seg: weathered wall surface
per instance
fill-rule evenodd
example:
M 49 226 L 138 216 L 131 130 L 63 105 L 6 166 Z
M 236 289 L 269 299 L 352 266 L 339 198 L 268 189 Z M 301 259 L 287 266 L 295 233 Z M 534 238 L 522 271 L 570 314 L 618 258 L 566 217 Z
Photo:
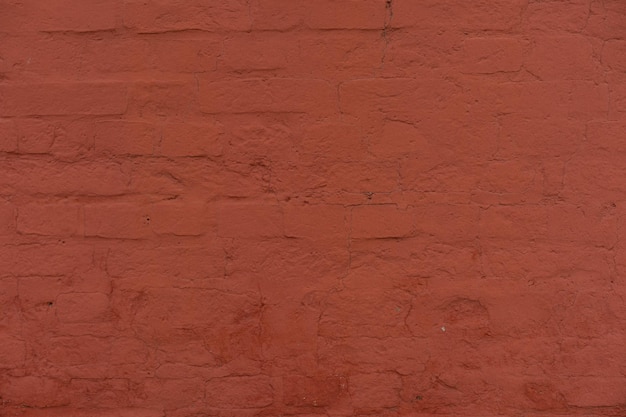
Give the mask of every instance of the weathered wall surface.
M 626 247 L 623 240 L 626 215 L 626 2 L 620 0 L 526 1 L 522 0 L 0 0 L 0 416 L 48 417 L 455 416 L 626 416 Z

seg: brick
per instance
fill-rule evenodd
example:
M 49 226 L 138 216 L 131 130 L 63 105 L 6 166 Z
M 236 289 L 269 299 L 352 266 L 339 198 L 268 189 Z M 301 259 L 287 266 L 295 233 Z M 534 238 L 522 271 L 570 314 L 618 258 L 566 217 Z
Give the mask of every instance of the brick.
M 72 283 L 73 289 L 77 292 L 99 292 L 107 294 L 111 292 L 111 277 L 108 276 L 105 271 L 99 268 L 95 268 L 82 273 L 78 276 L 73 277 Z
M 201 403 L 204 398 L 204 392 L 203 381 L 198 378 L 172 379 L 149 378 L 144 382 L 142 393 L 146 398 L 140 404 L 146 406 L 163 407 L 166 409 L 175 409 Z
M 460 240 L 471 241 L 478 235 L 478 222 L 480 215 L 480 211 L 478 207 L 467 205 L 456 205 L 434 204 L 432 205 L 421 205 L 414 208 L 415 212 L 415 227 L 418 233 L 424 233 L 434 237 L 438 240 L 448 242 Z
M 78 76 L 81 72 L 81 54 L 83 47 L 83 41 L 70 36 L 55 35 L 36 33 L 31 34 L 22 34 L 4 38 L 0 50 L 5 60 L 0 66 L 4 72 L 9 73 L 16 78 L 23 78 L 27 80 L 32 77 L 55 76 L 65 79 L 71 76 Z M 29 44 L 29 54 L 24 54 L 24 44 Z
M 215 185 L 217 190 L 229 198 L 244 198 L 270 188 L 269 182 L 270 180 L 270 169 L 268 165 L 253 157 L 249 163 L 237 161 L 229 162 L 225 162 L 225 168 L 223 177 L 218 179 L 220 183 Z M 253 155 L 246 155 L 246 160 Z M 224 159 L 229 160 L 226 156 Z
M 514 287 L 504 288 L 494 285 L 493 288 L 485 289 L 480 297 L 481 303 L 488 310 L 490 320 L 488 326 L 492 334 L 519 335 L 529 336 L 538 334 L 544 336 L 550 335 L 557 331 L 551 320 L 554 316 L 554 306 L 569 302 L 569 295 L 563 291 L 559 293 L 555 291 L 551 293 L 546 287 L 541 291 L 525 288 L 520 288 L 519 284 Z
M 113 345 L 111 326 L 92 324 L 65 324 L 61 325 L 57 322 L 51 322 L 55 327 L 77 333 L 99 332 L 99 337 L 83 336 L 56 337 L 53 335 L 47 336 L 44 343 L 38 340 L 32 340 L 33 351 L 40 356 L 45 354 L 49 361 L 54 363 L 58 371 L 54 372 L 69 380 L 76 378 L 100 380 L 110 378 L 117 378 L 125 376 L 131 366 L 118 366 L 112 368 L 109 353 L 114 348 Z M 38 332 L 45 335 L 46 327 L 34 328 L 28 329 L 29 332 Z M 68 404 L 75 403 L 75 393 Z M 125 364 L 134 362 L 130 361 Z
M 437 195 L 442 195 L 441 193 L 448 193 L 461 194 L 468 193 L 468 191 L 476 188 L 477 177 L 475 165 L 457 161 L 456 163 L 440 163 L 439 154 L 432 157 L 410 161 L 402 162 L 400 167 L 401 187 L 404 189 L 409 189 L 421 192 L 438 193 Z
M 196 81 L 189 76 L 187 81 L 143 81 L 134 83 L 129 89 L 128 107 L 126 113 L 133 118 L 142 119 L 149 119 L 169 117 L 173 118 L 182 117 L 187 117 L 191 115 L 197 115 L 198 111 Z
M 326 306 L 319 321 L 319 335 L 326 337 L 338 337 L 365 336 L 383 338 L 407 336 L 407 330 L 404 320 L 411 308 L 411 296 L 404 292 L 399 290 L 380 291 L 375 289 L 342 291 L 332 295 L 326 300 Z M 370 309 L 372 305 L 377 305 L 377 309 Z
M 84 210 L 85 225 L 84 230 L 85 236 L 94 236 L 107 238 L 136 239 L 147 238 L 152 235 L 150 211 L 149 206 L 126 203 L 112 203 L 110 204 L 91 204 L 85 205 Z
M 24 367 L 26 355 L 26 346 L 24 341 L 8 334 L 2 333 L 0 336 L 0 368 L 9 369 L 19 368 Z
M 243 71 L 248 72 L 258 70 L 266 71 L 286 68 L 296 56 L 300 54 L 298 38 L 292 37 L 287 38 L 281 33 L 267 33 L 260 37 L 257 31 L 253 34 L 243 34 L 231 37 L 224 42 L 224 50 L 220 57 L 218 65 L 232 71 Z
M 410 0 L 393 0 L 393 14 L 392 27 L 422 27 L 426 25 L 430 27 L 454 27 L 462 30 L 481 31 L 491 30 L 508 31 L 518 24 L 526 3 L 521 0 L 503 0 L 470 2 L 462 2 L 451 0 L 442 1 L 430 0 L 417 2 Z
M 620 40 L 610 40 L 605 43 L 602 52 L 602 63 L 607 66 L 611 69 L 616 71 L 625 72 L 626 70 L 626 41 Z
M 494 194 L 514 194 L 523 195 L 527 198 L 530 198 L 535 190 L 539 194 L 540 186 L 535 166 L 522 160 L 517 160 L 492 162 L 483 166 L 478 171 L 477 186 L 478 190 Z
M 139 121 L 113 120 L 97 122 L 95 126 L 95 151 L 101 153 L 117 155 L 152 155 L 160 139 L 161 135 L 160 129 L 153 124 Z
M 554 158 L 550 158 L 542 162 L 541 170 L 541 174 L 543 178 L 543 194 L 547 196 L 552 196 L 557 195 L 563 190 L 564 168 L 566 165 L 566 161 L 558 157 Z
M 305 2 L 305 23 L 309 28 L 316 29 L 382 29 L 385 23 L 387 11 L 385 3 L 377 0 L 346 0 L 340 3 L 332 0 L 322 0 L 314 2 Z
M 393 205 L 364 205 L 352 208 L 351 231 L 351 238 L 397 238 L 406 237 L 414 234 L 415 222 L 415 213 L 411 210 L 403 210 Z
M 119 278 L 130 277 L 139 290 L 148 286 L 144 281 L 133 279 L 137 276 L 148 278 L 181 276 L 190 280 L 200 280 L 210 278 L 224 277 L 224 251 L 217 243 L 204 241 L 200 244 L 158 245 L 128 244 L 111 248 L 107 264 L 107 271 L 111 276 Z M 164 281 L 161 285 L 170 285 L 169 281 Z
M 516 377 L 502 376 L 495 377 L 490 381 L 485 381 L 485 375 L 479 372 L 464 372 L 458 369 L 436 373 L 438 375 L 424 374 L 407 378 L 405 384 L 404 399 L 413 403 L 415 407 L 425 410 L 431 410 L 435 408 L 445 416 L 454 416 L 460 408 L 471 407 L 475 404 L 480 408 L 486 407 L 503 397 L 507 397 L 514 403 L 513 407 L 530 408 L 528 401 L 521 400 L 522 393 L 524 392 L 523 381 Z M 487 393 L 476 403 L 472 393 L 472 387 L 477 387 L 482 392 Z
M 310 377 L 298 375 L 291 375 L 283 377 L 284 401 L 286 405 L 301 407 L 309 406 L 318 407 L 324 407 L 332 405 L 340 394 L 342 379 L 337 376 L 320 376 Z
M 58 366 L 63 367 L 79 366 L 86 364 L 91 364 L 95 367 L 100 364 L 108 364 L 111 353 L 112 343 L 112 338 L 98 337 L 90 335 L 81 335 L 79 336 L 67 336 L 53 337 L 50 341 L 51 346 L 47 350 L 48 359 Z M 80 378 L 80 369 L 74 376 Z M 37 345 L 42 343 L 38 341 Z
M 42 4 L 36 0 L 18 1 L 13 1 L 6 2 L 0 25 L 7 31 L 45 31 L 49 32 L 62 31 L 89 32 L 116 29 L 120 8 L 120 1 L 96 0 L 85 3 L 72 0 L 59 0 L 53 4 L 49 3 Z
M 151 68 L 160 71 L 179 73 L 201 72 L 217 66 L 217 60 L 223 50 L 223 46 L 220 37 L 214 40 L 210 39 L 165 39 L 158 41 L 152 41 L 148 43 L 150 57 L 152 63 Z
M 272 237 L 282 236 L 284 227 L 283 222 L 283 213 L 279 206 L 274 204 L 261 202 L 253 203 L 233 203 L 223 203 L 218 208 L 217 220 L 218 236 L 223 237 L 253 238 Z
M 101 408 L 94 408 L 92 403 L 88 407 L 77 409 L 74 407 L 59 407 L 52 409 L 29 409 L 21 415 L 24 417 L 164 417 L 164 412 L 160 409 L 133 408 L 127 407 L 122 408 L 118 406 L 113 409 Z
M 549 118 L 568 118 L 582 120 L 588 120 L 606 117 L 608 106 L 608 98 L 609 94 L 607 85 L 586 81 L 551 81 L 539 82 L 531 81 L 529 82 L 508 82 L 494 85 L 487 87 L 476 84 L 468 87 L 468 100 L 475 103 L 475 110 L 481 112 L 515 114 L 521 117 L 542 119 Z
M 98 293 L 65 293 L 57 296 L 57 315 L 62 322 L 95 322 L 105 320 L 109 307 L 109 299 L 106 294 Z
M 418 296 L 413 302 L 413 307 L 406 318 L 407 326 L 413 336 L 425 337 L 435 341 L 437 336 L 453 338 L 457 335 L 462 339 L 478 339 L 489 333 L 492 324 L 489 319 L 489 311 L 486 305 L 486 291 L 481 291 L 479 295 L 474 293 L 454 291 L 453 295 L 448 288 L 435 290 L 430 296 Z M 489 301 L 496 298 L 489 293 Z M 469 282 L 465 282 L 466 287 L 473 286 Z M 506 322 L 509 317 L 502 320 Z
M 593 58 L 593 47 L 587 38 L 582 36 L 570 36 L 568 37 L 544 37 L 535 39 L 529 55 L 525 63 L 525 68 L 542 80 L 565 80 L 569 79 L 586 80 L 599 78 L 602 72 L 599 66 Z
M 140 0 L 124 0 L 124 25 L 141 33 L 154 33 L 185 30 L 217 31 L 224 30 L 239 30 L 244 31 L 250 29 L 250 22 L 247 3 L 242 0 L 234 0 L 227 3 L 207 3 L 200 0 L 193 0 L 182 3 L 174 3 L 164 0 L 159 0 L 148 3 Z
M 336 162 L 330 165 L 326 168 L 316 165 L 306 168 L 305 175 L 310 176 L 321 175 L 321 180 L 324 187 L 331 192 L 341 192 L 360 193 L 363 195 L 371 195 L 375 193 L 379 193 L 390 192 L 398 188 L 398 178 L 397 165 L 395 161 L 384 162 L 378 161 L 372 162 Z
M 94 149 L 95 125 L 92 120 L 73 120 L 71 121 L 59 122 L 55 123 L 55 136 L 54 141 L 50 149 L 51 153 L 61 160 L 73 160 L 87 155 Z
M 621 382 L 621 377 L 576 377 L 571 379 L 571 382 L 561 389 L 568 404 L 577 407 L 613 407 L 621 405 L 626 394 L 626 388 Z
M 163 288 L 152 288 L 143 292 L 141 305 L 137 309 L 133 323 L 133 327 L 140 337 L 144 336 L 152 340 L 171 341 L 175 340 L 175 329 L 197 329 L 207 335 L 212 335 L 215 339 L 205 342 L 207 347 L 222 351 L 228 357 L 227 349 L 241 349 L 243 344 L 257 342 L 259 327 L 260 306 L 258 299 L 244 294 L 234 294 L 212 289 L 192 288 L 179 289 L 165 287 Z M 221 346 L 220 337 L 225 337 L 233 344 L 229 347 Z M 159 324 L 154 325 L 157 317 Z
M 482 211 L 480 219 L 480 228 L 482 236 L 493 238 L 514 239 L 538 239 L 546 236 L 547 230 L 548 210 L 542 206 L 519 206 L 493 206 Z
M 602 338 L 589 339 L 569 338 L 565 339 L 563 346 L 563 353 L 555 365 L 555 369 L 560 375 L 573 376 L 594 376 L 619 377 L 626 366 L 626 362 L 620 353 L 622 349 L 622 340 L 620 335 L 609 335 Z
M 65 277 L 59 276 L 28 276 L 19 278 L 19 300 L 23 309 L 27 311 L 41 306 L 52 307 L 56 308 L 55 304 L 58 296 L 69 289 L 70 282 Z
M 371 78 L 359 80 L 348 81 L 341 84 L 339 89 L 340 105 L 342 112 L 358 117 L 368 124 L 378 121 L 382 111 L 387 119 L 415 123 L 425 118 L 432 117 L 436 113 L 439 117 L 446 112 L 456 109 L 460 104 L 457 100 L 457 87 L 448 81 L 443 79 L 416 80 L 408 78 L 392 78 L 382 79 Z
M 207 351 L 201 338 L 197 337 L 190 338 L 183 340 L 173 340 L 162 346 L 163 356 L 164 361 L 175 362 L 187 364 L 195 366 L 201 366 L 214 365 L 218 364 L 218 360 L 213 353 Z
M 42 154 L 49 153 L 51 147 L 55 139 L 56 133 L 56 129 L 54 125 L 45 121 L 37 119 L 22 119 L 17 121 L 18 139 L 18 149 L 20 153 L 29 153 Z
M 160 367 L 155 374 L 159 378 L 169 378 L 176 379 L 193 377 L 200 376 L 204 373 L 196 367 L 184 364 L 178 363 L 167 363 Z M 181 410 L 179 407 L 177 411 Z M 189 409 L 182 409 L 187 410 Z
M 18 207 L 17 224 L 17 232 L 24 234 L 30 234 L 54 236 L 73 236 L 82 233 L 82 213 L 81 206 L 73 203 L 65 204 L 43 204 L 39 203 Z
M 4 201 L 0 201 L 0 236 L 6 235 L 10 234 L 14 232 L 16 228 L 16 212 L 14 206 Z
M 413 124 L 393 121 L 386 121 L 380 134 L 374 135 L 369 142 L 369 149 L 371 153 L 380 158 L 399 157 L 412 154 L 423 154 L 429 146 L 427 139 L 422 134 Z
M 0 300 L 3 304 L 7 306 L 7 312 L 10 306 L 16 306 L 18 299 L 18 282 L 16 277 L 10 276 L 4 276 L 0 278 L 0 289 L 2 290 L 0 293 Z
M 304 4 L 300 2 L 296 2 L 288 0 L 252 0 L 250 3 L 250 11 L 253 30 L 284 30 L 293 28 L 299 26 L 303 23 L 305 10 Z
M 409 337 L 377 338 L 364 336 L 338 339 L 332 338 L 318 338 L 319 363 L 325 368 L 333 369 L 337 372 L 349 374 L 357 368 L 360 372 L 371 373 L 394 372 L 405 375 L 419 374 L 425 370 L 425 359 L 421 353 L 427 344 L 424 339 Z
M 112 115 L 125 113 L 127 105 L 127 88 L 117 83 L 73 83 L 21 84 L 6 84 L 0 87 L 0 116 L 57 115 Z
M 564 171 L 563 182 L 563 189 L 560 193 L 575 201 L 585 200 L 591 196 L 596 199 L 600 194 L 603 199 L 612 200 L 619 200 L 621 186 L 617 178 L 621 178 L 623 171 L 622 165 L 618 161 L 621 156 L 619 153 L 610 153 L 606 152 L 587 152 L 584 157 L 575 155 L 567 164 Z
M 522 40 L 515 38 L 490 38 L 471 38 L 464 41 L 463 46 L 463 55 L 461 61 L 461 72 L 465 73 L 482 74 L 489 74 L 499 72 L 512 72 L 520 70 L 523 63 L 524 53 L 526 45 Z
M 93 247 L 89 245 L 82 245 L 78 243 L 67 243 L 61 241 L 57 243 L 26 244 L 18 246 L 8 245 L 4 245 L 0 253 L 0 269 L 5 273 L 19 276 L 24 275 L 61 275 L 78 271 L 83 271 L 87 269 L 92 265 Z
M 313 75 L 327 79 L 348 80 L 356 78 L 367 78 L 372 76 L 373 71 L 381 66 L 381 52 L 385 47 L 384 38 L 380 36 L 380 31 L 376 30 L 370 31 L 332 31 L 315 31 L 311 33 L 305 33 L 297 38 L 298 53 L 294 55 L 298 59 L 294 62 L 290 62 L 288 69 L 290 73 L 306 76 Z
M 564 305 L 556 311 L 555 318 L 558 320 L 562 334 L 570 337 L 589 338 L 607 337 L 613 333 L 613 329 L 617 326 L 624 314 L 623 308 L 618 295 L 604 294 L 604 291 L 591 290 L 589 291 L 582 291 L 574 296 L 569 297 L 567 307 Z
M 567 241 L 556 242 L 552 241 L 541 244 L 537 243 L 520 241 L 507 244 L 500 242 L 487 243 L 482 249 L 482 260 L 488 275 L 496 277 L 506 277 L 510 279 L 522 279 L 527 278 L 531 280 L 538 279 L 543 280 L 550 277 L 558 276 L 562 270 L 580 271 L 584 271 L 585 280 L 593 281 L 597 279 L 603 280 L 610 275 L 609 267 L 605 259 L 607 254 L 603 248 L 595 247 L 583 247 L 573 246 Z
M 336 91 L 330 83 L 321 80 L 293 79 L 275 79 L 243 79 L 224 81 L 211 81 L 201 80 L 200 84 L 199 101 L 201 111 L 208 114 L 229 113 L 259 113 L 263 112 L 290 113 L 310 113 L 316 115 L 331 114 L 336 111 L 337 105 Z
M 413 78 L 432 79 L 443 72 L 447 72 L 452 58 L 454 58 L 455 66 L 454 72 L 458 73 L 457 63 L 459 53 L 462 49 L 463 42 L 467 37 L 465 33 L 453 28 L 432 28 L 421 26 L 403 29 L 393 28 L 388 35 L 390 41 L 386 43 L 384 59 L 384 68 L 392 74 L 399 76 Z
M 319 301 L 317 293 L 304 295 L 300 304 L 294 303 L 284 303 L 266 308 L 263 313 L 263 324 L 267 338 L 262 350 L 263 356 L 271 356 L 277 358 L 277 365 L 285 370 L 284 375 L 291 373 L 300 373 L 315 374 L 317 367 L 315 354 L 308 347 L 317 343 L 317 336 L 319 312 L 308 307 Z M 295 398 L 300 386 L 289 386 L 283 385 L 285 398 L 291 397 L 290 401 L 297 402 L 308 402 L 301 398 Z M 279 318 L 288 316 L 298 316 L 298 323 L 289 323 L 283 321 Z M 311 387 L 311 393 L 315 389 L 311 385 L 316 383 L 303 377 L 302 383 L 312 382 L 301 387 L 306 390 Z M 293 296 L 294 300 L 301 296 Z M 308 403 L 314 398 L 309 397 Z
M 418 135 L 418 144 L 415 155 L 420 157 L 409 159 L 410 165 L 416 167 L 424 177 L 428 178 L 429 171 L 435 167 L 448 164 L 453 165 L 458 165 L 469 161 L 473 165 L 482 160 L 487 156 L 496 154 L 499 149 L 499 122 L 494 118 L 487 116 L 481 116 L 471 117 L 464 115 L 447 118 L 434 117 L 425 119 L 412 125 L 415 130 L 411 135 Z M 402 134 L 401 130 L 393 134 Z M 408 133 L 400 137 L 407 137 Z M 373 138 L 370 142 L 374 142 Z
M 477 320 L 469 315 L 475 311 L 466 311 L 467 318 L 458 315 L 463 308 L 459 309 L 455 307 L 455 312 L 446 318 L 450 331 L 454 332 L 458 330 L 457 326 L 465 319 L 467 325 L 474 327 L 474 335 L 479 337 L 485 334 L 505 334 L 512 335 L 516 334 L 532 336 L 550 337 L 555 332 L 555 327 L 551 318 L 554 313 L 554 305 L 566 301 L 569 295 L 564 293 L 549 295 L 550 289 L 557 286 L 548 285 L 537 291 L 534 286 L 526 283 L 509 285 L 509 289 L 503 281 L 494 280 L 491 288 L 485 287 L 476 292 L 471 296 L 483 316 Z M 512 302 L 515 307 L 507 306 L 507 301 Z M 468 333 L 469 328 L 463 332 Z M 454 317 L 453 321 L 450 317 Z
M 271 300 L 279 300 L 284 298 L 295 299 L 302 297 L 314 287 L 328 290 L 337 284 L 337 277 L 344 273 L 349 261 L 349 254 L 346 247 L 346 242 L 343 240 L 327 246 L 328 240 L 314 240 L 302 241 L 298 239 L 266 239 L 264 245 L 259 245 L 258 241 L 238 239 L 233 241 L 231 246 L 227 249 L 228 259 L 226 265 L 225 274 L 246 282 L 251 278 L 258 279 L 263 287 L 272 288 L 271 295 Z M 299 285 L 295 277 L 306 275 L 308 280 L 306 285 Z M 273 263 L 267 263 L 265 259 L 274 259 Z
M 285 230 L 285 236 L 291 237 L 321 239 L 330 239 L 334 238 L 341 239 L 347 237 L 346 222 L 346 210 L 343 206 L 317 205 L 304 206 L 293 204 L 288 204 L 283 207 Z
M 17 150 L 18 140 L 18 135 L 14 120 L 10 119 L 0 119 L 0 152 L 14 152 Z
M 584 140 L 585 128 L 583 124 L 570 119 L 531 119 L 520 117 L 515 114 L 501 117 L 501 138 L 498 155 L 507 158 L 516 158 L 525 156 L 550 157 L 556 157 L 572 155 Z
M 224 159 L 242 164 L 267 168 L 268 161 L 291 161 L 297 159 L 296 144 L 298 139 L 300 126 L 297 120 L 298 115 L 292 114 L 261 114 L 257 115 L 237 114 L 222 118 L 226 137 L 228 141 L 224 145 Z
M 622 17 L 624 13 L 624 4 L 618 1 L 611 0 L 600 4 L 593 3 L 590 7 L 591 12 L 586 23 L 586 31 L 594 36 L 607 40 L 624 38 L 626 32 L 620 23 Z
M 134 158 L 132 163 L 126 162 L 120 163 L 131 178 L 128 183 L 126 193 L 137 194 L 148 193 L 156 195 L 166 199 L 173 199 L 184 194 L 186 187 L 201 189 L 211 194 L 217 192 L 219 185 L 215 183 L 216 179 L 212 174 L 218 165 L 205 158 L 201 158 L 190 160 L 178 160 L 175 165 L 160 158 Z
M 219 378 L 212 379 L 207 382 L 205 386 L 206 390 L 206 402 L 209 406 L 220 409 L 224 408 L 228 409 L 235 408 L 243 409 L 250 408 L 259 408 L 271 405 L 274 401 L 273 396 L 274 387 L 270 378 L 260 375 L 258 376 L 250 376 Z
M 533 408 L 537 410 L 561 410 L 566 408 L 566 403 L 562 394 L 559 389 L 549 382 L 545 382 L 529 382 L 524 385 L 524 394 L 533 404 Z
M 5 383 L 2 385 L 3 399 L 9 404 L 22 405 L 22 406 L 42 408 L 49 407 L 56 407 L 70 404 L 67 391 L 60 381 L 52 378 L 33 376 L 23 376 L 21 377 L 13 377 L 10 384 Z
M 619 213 L 616 208 L 609 204 L 605 206 L 588 204 L 584 207 L 578 207 L 570 205 L 560 204 L 548 207 L 548 236 L 556 240 L 561 239 L 572 242 L 577 242 L 608 247 L 613 247 L 617 242 L 618 237 L 617 232 L 618 225 L 617 220 Z
M 608 120 L 624 120 L 626 119 L 625 115 L 626 111 L 622 110 L 626 107 L 626 87 L 620 84 L 618 84 L 614 86 L 613 85 L 609 93 L 608 116 Z
M 400 402 L 399 393 L 402 383 L 399 375 L 393 373 L 385 374 L 380 372 L 375 374 L 363 374 L 351 375 L 349 379 L 349 387 L 351 399 L 354 407 L 358 409 L 380 409 L 398 406 Z
M 429 251 L 426 246 L 426 241 L 420 238 L 411 238 L 409 239 L 362 240 L 353 240 L 350 244 L 350 270 L 343 281 L 347 288 L 362 289 L 390 289 L 396 286 L 413 285 L 419 285 L 419 280 L 411 277 L 432 273 L 424 259 L 433 254 L 426 255 Z M 388 279 L 388 276 L 394 276 L 394 279 Z
M 300 142 L 298 152 L 302 155 L 312 159 L 322 158 L 327 159 L 336 159 L 344 161 L 358 161 L 363 159 L 366 154 L 367 148 L 366 138 L 360 126 L 356 123 L 334 122 L 327 122 L 313 124 L 306 126 Z
M 119 410 L 120 414 L 124 413 L 119 408 L 120 404 L 129 404 L 129 396 L 130 384 L 128 379 L 111 379 L 103 380 L 81 379 L 72 379 L 69 385 L 70 389 L 76 396 L 73 402 L 77 407 L 83 408 L 87 408 L 97 404 L 102 407 L 113 408 Z M 96 411 L 91 411 L 96 415 Z
M 89 39 L 85 41 L 86 45 L 81 54 L 83 71 L 96 75 L 104 73 L 108 74 L 115 73 L 143 73 L 152 71 L 162 73 L 182 73 L 199 72 L 215 68 L 218 57 L 222 48 L 219 40 L 205 39 L 154 39 L 130 38 L 109 38 L 105 39 Z
M 207 205 L 201 202 L 173 201 L 166 201 L 153 204 L 150 210 L 150 221 L 152 229 L 156 234 L 163 235 L 170 234 L 180 236 L 197 236 L 205 234 L 214 227 L 213 212 Z
M 523 27 L 531 30 L 551 32 L 567 32 L 576 33 L 581 31 L 585 26 L 589 16 L 590 10 L 589 4 L 584 0 L 575 0 L 566 2 L 537 2 L 529 3 L 525 11 L 522 23 Z
M 7 160 L 0 167 L 0 189 L 3 194 L 18 194 L 22 193 L 68 195 L 72 194 L 93 195 L 113 195 L 122 193 L 127 190 L 128 175 L 121 171 L 119 164 L 104 162 L 95 163 L 87 161 L 69 164 L 48 161 L 20 159 L 21 160 Z M 99 181 L 98 187 L 94 187 L 90 181 Z M 29 172 L 29 176 L 24 176 L 23 172 Z
M 223 151 L 223 144 L 221 138 L 223 131 L 222 124 L 216 123 L 196 124 L 184 123 L 169 123 L 164 126 L 160 147 L 160 154 L 170 157 L 184 157 L 188 156 L 195 157 L 205 156 L 213 157 L 222 155 Z
M 129 174 L 121 169 L 119 164 L 105 161 L 81 161 L 70 164 L 57 161 L 24 159 L 8 160 L 0 165 L 0 194 L 23 194 L 58 195 L 119 195 L 128 191 Z M 86 179 L 98 179 L 98 186 L 94 187 L 92 183 L 86 181 Z M 24 172 L 30 172 L 27 176 L 23 175 Z
M 156 46 L 157 42 L 147 42 L 144 40 L 135 38 L 121 39 L 106 37 L 108 38 L 90 38 L 83 40 L 81 51 L 79 55 L 81 66 L 81 72 L 88 72 L 96 75 L 100 74 L 123 73 L 131 73 L 153 69 L 152 49 Z

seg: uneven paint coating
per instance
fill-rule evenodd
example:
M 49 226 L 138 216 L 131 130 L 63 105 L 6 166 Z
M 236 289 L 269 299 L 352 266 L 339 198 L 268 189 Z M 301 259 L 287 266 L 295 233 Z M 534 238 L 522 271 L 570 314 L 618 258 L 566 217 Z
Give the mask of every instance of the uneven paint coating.
M 536 1 L 532 0 L 1 0 L 0 9 L 0 417 L 331 417 L 626 416 L 626 229 L 626 4 L 621 0 Z

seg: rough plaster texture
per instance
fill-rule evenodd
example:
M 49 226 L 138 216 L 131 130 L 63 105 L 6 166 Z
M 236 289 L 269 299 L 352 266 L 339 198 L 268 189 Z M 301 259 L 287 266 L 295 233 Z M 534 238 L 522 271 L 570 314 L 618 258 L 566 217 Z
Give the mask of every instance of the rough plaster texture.
M 614 0 L 0 0 L 0 417 L 153 417 L 352 416 L 533 417 L 626 415 L 626 247 L 623 240 L 626 217 L 626 1 Z

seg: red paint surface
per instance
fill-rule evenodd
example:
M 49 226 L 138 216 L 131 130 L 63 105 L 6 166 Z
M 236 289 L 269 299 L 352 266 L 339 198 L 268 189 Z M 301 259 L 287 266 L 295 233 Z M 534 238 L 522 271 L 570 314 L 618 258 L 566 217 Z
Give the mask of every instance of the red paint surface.
M 626 248 L 623 241 L 626 210 L 626 4 L 621 0 L 528 1 L 407 0 L 1 0 L 0 15 L 0 416 L 34 417 L 459 416 L 626 416 Z

